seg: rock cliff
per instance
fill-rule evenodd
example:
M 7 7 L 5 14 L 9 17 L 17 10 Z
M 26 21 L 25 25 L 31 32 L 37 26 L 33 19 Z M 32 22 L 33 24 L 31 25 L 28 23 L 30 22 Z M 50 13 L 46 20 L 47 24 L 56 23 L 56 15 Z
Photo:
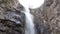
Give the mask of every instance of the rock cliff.
M 45 0 L 44 4 L 40 7 L 36 9 L 29 9 L 31 10 L 31 14 L 33 14 L 34 18 L 35 28 L 36 26 L 36 32 L 37 34 L 41 34 L 42 30 L 41 32 L 41 28 L 43 30 L 43 34 L 60 34 L 60 0 Z M 21 11 L 25 10 L 23 9 L 25 8 L 21 5 L 19 3 L 17 0 L 0 0 L 0 34 L 24 34 L 24 30 L 25 20 L 25 16 Z M 15 21 L 19 21 L 20 23 L 19 24 Z

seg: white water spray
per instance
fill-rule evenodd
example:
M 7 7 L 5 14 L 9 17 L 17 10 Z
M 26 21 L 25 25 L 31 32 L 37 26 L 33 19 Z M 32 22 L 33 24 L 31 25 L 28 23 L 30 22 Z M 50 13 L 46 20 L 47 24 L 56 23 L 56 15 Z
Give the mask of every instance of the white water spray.
M 25 34 L 35 34 L 35 30 L 33 20 L 33 16 L 31 15 L 29 10 L 28 9 L 25 13 L 26 19 L 26 25 L 25 30 Z
M 26 25 L 25 30 L 25 34 L 35 34 L 35 30 L 33 20 L 33 15 L 31 15 L 29 8 L 34 9 L 40 7 L 44 2 L 44 0 L 17 0 L 19 1 L 22 6 L 23 4 L 23 6 L 25 9 L 24 13 L 26 17 Z

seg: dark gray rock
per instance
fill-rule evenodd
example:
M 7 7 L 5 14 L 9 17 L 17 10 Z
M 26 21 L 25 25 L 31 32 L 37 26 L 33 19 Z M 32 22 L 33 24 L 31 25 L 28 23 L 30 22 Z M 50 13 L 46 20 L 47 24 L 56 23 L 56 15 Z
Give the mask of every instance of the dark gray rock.
M 36 9 L 29 9 L 31 10 L 31 14 L 33 14 L 34 18 L 34 22 L 35 26 L 36 34 L 60 34 L 60 0 L 46 0 L 42 6 Z M 24 9 L 23 6 L 19 4 L 19 3 L 15 0 L 10 1 L 12 0 L 8 0 L 7 5 L 4 1 L 3 3 L 2 0 L 0 0 L 0 34 L 24 34 L 24 27 L 25 23 L 24 19 L 25 21 L 25 16 L 21 11 L 25 10 Z M 18 21 L 18 25 L 17 23 Z M 14 1 L 15 1 L 15 2 L 14 3 Z
M 25 16 L 21 11 L 23 10 L 23 6 L 19 5 L 21 4 L 17 5 L 17 7 L 16 8 L 11 6 L 8 7 L 7 5 L 7 7 L 2 3 L 4 6 L 0 5 L 0 34 L 24 34 L 24 30 L 25 22 Z M 14 0 L 14 1 L 15 1 L 16 0 Z

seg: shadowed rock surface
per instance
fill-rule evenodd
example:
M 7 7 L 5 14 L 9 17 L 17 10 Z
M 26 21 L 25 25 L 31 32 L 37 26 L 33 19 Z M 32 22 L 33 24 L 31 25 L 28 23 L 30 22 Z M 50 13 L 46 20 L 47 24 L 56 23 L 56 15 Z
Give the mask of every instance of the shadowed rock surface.
M 24 18 L 24 14 L 20 12 L 23 10 L 23 7 L 19 4 L 16 2 L 16 0 L 6 0 L 4 1 L 4 0 L 0 0 L 1 3 L 0 5 L 0 34 L 24 34 L 24 24 L 25 24 L 25 22 L 24 19 L 26 19 Z M 5 4 L 5 3 L 7 3 Z M 13 2 L 12 2 L 13 1 Z M 8 4 L 9 3 L 9 4 Z M 12 4 L 11 3 L 12 3 Z M 16 4 L 15 4 L 16 3 Z M 11 4 L 11 5 L 10 5 Z M 17 6 L 16 6 L 17 5 Z
M 31 15 L 32 13 L 34 17 L 34 21 L 36 29 L 34 30 L 36 30 L 36 34 L 60 34 L 60 0 L 46 0 L 44 4 L 39 8 L 35 9 L 30 9 L 31 11 Z M 0 34 L 24 34 L 24 30 L 25 20 L 25 16 L 21 11 L 25 10 L 24 9 L 23 6 L 18 3 L 17 0 L 7 0 L 3 1 L 5 0 L 0 0 Z M 17 24 L 16 20 L 17 21 L 21 22 Z M 7 2 L 6 3 L 6 1 L 7 1 Z
M 35 23 L 39 23 L 35 25 L 38 25 L 38 27 L 41 27 L 40 25 L 41 25 L 41 23 L 43 23 L 42 26 L 45 26 L 48 29 L 44 31 L 46 34 L 60 34 L 60 0 L 46 0 L 45 3 L 39 8 L 34 10 L 31 10 L 31 13 L 34 14 L 35 17 Z M 40 32 L 39 30 L 36 30 Z M 40 28 L 37 28 L 40 29 Z M 38 24 L 39 24 L 39 25 Z M 44 25 L 43 24 L 44 24 Z M 36 26 L 37 27 L 37 26 Z

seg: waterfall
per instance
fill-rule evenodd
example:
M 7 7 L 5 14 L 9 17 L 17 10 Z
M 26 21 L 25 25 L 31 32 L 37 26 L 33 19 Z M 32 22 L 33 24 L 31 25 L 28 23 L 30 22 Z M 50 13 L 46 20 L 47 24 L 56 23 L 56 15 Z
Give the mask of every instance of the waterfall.
M 25 19 L 26 17 L 25 22 L 26 20 L 25 29 L 25 34 L 35 34 L 34 22 L 33 21 L 33 16 L 30 12 L 29 8 L 27 4 L 25 4 L 23 3 L 25 2 L 21 3 L 22 0 L 19 0 L 21 5 L 24 7 L 25 11 L 23 12 L 25 15 Z
M 33 20 L 33 14 L 32 16 L 29 9 L 24 12 L 26 17 L 26 25 L 25 30 L 25 34 L 35 34 L 35 30 Z
M 35 34 L 34 22 L 33 21 L 33 16 L 30 12 L 29 8 L 34 9 L 40 7 L 44 2 L 44 0 L 18 0 L 20 4 L 24 7 L 25 11 L 23 12 L 25 15 L 26 19 L 24 20 L 26 20 L 25 29 L 25 34 Z

